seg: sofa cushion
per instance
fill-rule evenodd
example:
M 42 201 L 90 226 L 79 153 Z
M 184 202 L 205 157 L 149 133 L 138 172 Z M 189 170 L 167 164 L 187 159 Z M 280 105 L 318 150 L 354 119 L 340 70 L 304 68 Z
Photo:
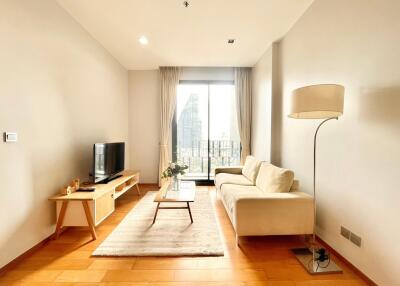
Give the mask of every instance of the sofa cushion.
M 274 193 L 277 192 L 289 192 L 291 187 L 293 183 L 294 175 L 293 171 L 277 167 L 271 164 L 263 162 L 260 167 L 256 181 L 256 185 L 261 191 Z
M 295 179 L 294 179 L 292 184 L 290 188 L 290 192 L 295 192 L 299 191 L 299 181 Z
M 220 173 L 216 175 L 214 181 L 215 185 L 219 190 L 223 184 L 233 184 L 249 186 L 255 185 L 243 175 L 233 174 L 224 173 Z
M 234 205 L 237 200 L 237 199 L 245 197 L 251 197 L 258 196 L 262 194 L 261 190 L 255 186 L 247 186 L 232 184 L 225 184 L 223 185 L 222 185 L 220 193 L 226 207 L 228 211 L 232 214 Z
M 259 160 L 252 156 L 247 156 L 246 159 L 245 163 L 242 170 L 242 174 L 254 184 L 256 179 L 257 175 L 261 162 Z

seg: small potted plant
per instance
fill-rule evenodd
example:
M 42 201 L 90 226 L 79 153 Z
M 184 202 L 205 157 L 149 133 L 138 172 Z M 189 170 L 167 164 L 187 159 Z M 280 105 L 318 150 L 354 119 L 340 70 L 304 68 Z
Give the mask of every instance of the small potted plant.
M 178 175 L 183 175 L 185 174 L 187 169 L 188 169 L 188 166 L 184 164 L 180 164 L 175 162 L 170 162 L 168 168 L 163 171 L 161 178 L 164 179 L 173 178 L 173 188 L 174 190 L 178 190 L 179 188 Z

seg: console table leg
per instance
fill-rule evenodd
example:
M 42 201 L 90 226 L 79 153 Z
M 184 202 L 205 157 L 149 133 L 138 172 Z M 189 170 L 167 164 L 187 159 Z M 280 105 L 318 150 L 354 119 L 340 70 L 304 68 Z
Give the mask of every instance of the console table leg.
M 54 239 L 58 239 L 63 223 L 64 219 L 68 204 L 68 201 L 63 201 L 62 204 L 60 212 L 58 216 L 57 222 L 56 225 L 56 229 L 53 237 Z
M 139 184 L 134 185 L 136 186 L 139 197 L 141 194 L 139 187 Z
M 82 203 L 85 213 L 88 224 L 89 229 L 91 233 L 93 240 L 96 240 L 97 238 L 96 231 L 95 233 L 95 228 L 92 217 L 91 215 L 89 206 L 87 201 L 82 201 Z
M 193 223 L 193 219 L 192 216 L 189 202 L 187 202 L 187 208 L 190 216 L 191 222 L 192 223 Z
M 154 224 L 156 220 L 157 214 L 159 209 L 160 203 L 158 203 L 157 206 L 153 220 L 153 223 L 151 224 Z

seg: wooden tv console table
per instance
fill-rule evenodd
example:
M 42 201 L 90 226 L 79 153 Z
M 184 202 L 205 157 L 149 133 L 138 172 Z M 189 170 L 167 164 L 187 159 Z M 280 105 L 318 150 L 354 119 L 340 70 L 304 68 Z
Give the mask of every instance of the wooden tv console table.
M 57 218 L 56 229 L 54 234 L 54 238 L 57 239 L 63 226 L 88 226 L 94 240 L 97 238 L 95 230 L 95 226 L 97 226 L 115 210 L 115 200 L 130 189 L 135 186 L 139 195 L 140 195 L 139 182 L 140 171 L 123 171 L 122 176 L 113 180 L 106 184 L 96 184 L 96 190 L 93 192 L 75 192 L 68 195 L 57 195 L 48 199 L 56 202 L 56 212 Z

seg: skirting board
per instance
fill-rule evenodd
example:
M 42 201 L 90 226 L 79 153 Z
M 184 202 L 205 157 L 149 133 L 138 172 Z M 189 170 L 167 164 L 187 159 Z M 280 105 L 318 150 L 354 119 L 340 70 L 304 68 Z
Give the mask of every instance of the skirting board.
M 28 257 L 36 251 L 43 247 L 49 242 L 53 239 L 53 232 L 52 234 L 35 245 L 31 248 L 26 251 L 2 267 L 0 269 L 0 275 L 12 269 L 17 265 L 23 260 Z M 60 234 L 67 229 L 66 227 L 61 229 Z
M 340 254 L 324 241 L 319 237 L 317 235 L 317 241 L 331 253 L 333 254 L 346 264 L 349 268 L 362 278 L 368 285 L 374 286 L 378 286 L 378 284 L 377 284 L 362 272 L 352 264 L 345 258 Z

